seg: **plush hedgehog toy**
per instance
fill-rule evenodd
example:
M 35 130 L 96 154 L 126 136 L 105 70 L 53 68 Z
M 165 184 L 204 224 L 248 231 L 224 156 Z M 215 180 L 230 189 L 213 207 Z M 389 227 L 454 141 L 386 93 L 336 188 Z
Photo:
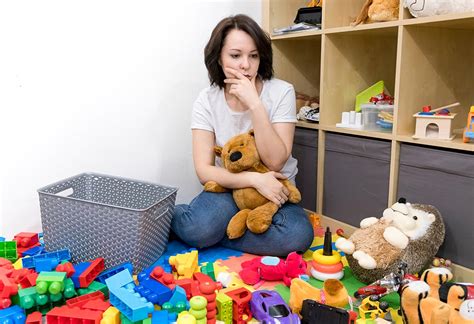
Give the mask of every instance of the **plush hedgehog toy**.
M 407 273 L 417 273 L 426 267 L 434 257 L 443 242 L 445 234 L 444 222 L 439 212 L 434 206 L 421 204 L 411 204 L 401 197 L 398 202 L 383 212 L 383 217 L 379 219 L 372 217 L 363 219 L 360 224 L 360 228 L 351 235 L 349 239 L 339 238 L 336 242 L 336 247 L 346 254 L 350 266 L 355 276 L 362 282 L 371 283 L 391 273 L 396 273 L 401 262 L 405 262 L 407 266 Z

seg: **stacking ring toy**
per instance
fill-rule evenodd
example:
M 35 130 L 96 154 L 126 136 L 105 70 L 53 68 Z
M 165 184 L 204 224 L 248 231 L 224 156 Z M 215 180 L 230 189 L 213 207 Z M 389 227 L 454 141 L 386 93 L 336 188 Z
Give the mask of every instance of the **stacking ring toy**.
M 313 269 L 314 269 L 319 272 L 330 274 L 337 273 L 343 270 L 343 266 L 342 262 L 338 262 L 338 263 L 331 265 L 327 265 L 318 263 L 314 261 L 311 264 Z
M 324 281 L 328 279 L 335 279 L 339 280 L 344 277 L 344 273 L 345 272 L 341 271 L 337 273 L 323 273 L 313 269 L 310 270 L 312 276 L 317 279 L 321 281 Z
M 337 251 L 333 251 L 333 254 L 330 256 L 323 255 L 323 249 L 320 249 L 313 252 L 313 260 L 317 262 L 318 263 L 325 265 L 332 265 L 337 263 L 341 261 L 341 256 Z

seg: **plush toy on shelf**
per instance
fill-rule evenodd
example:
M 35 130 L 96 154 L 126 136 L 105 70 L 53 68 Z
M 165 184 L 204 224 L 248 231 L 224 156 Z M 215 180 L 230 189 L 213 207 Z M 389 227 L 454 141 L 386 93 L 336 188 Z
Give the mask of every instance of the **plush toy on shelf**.
M 254 188 L 233 189 L 233 198 L 240 211 L 233 216 L 227 227 L 227 234 L 230 239 L 235 239 L 241 237 L 245 232 L 247 228 L 252 232 L 259 234 L 265 232 L 271 224 L 273 216 L 279 209 L 278 205 L 270 201 L 263 196 Z M 270 171 L 262 162 L 257 151 L 253 129 L 246 133 L 232 137 L 223 147 L 215 146 L 215 154 L 221 158 L 223 165 L 227 170 L 233 173 L 238 173 L 244 171 L 250 171 L 264 173 Z M 289 191 L 288 201 L 292 203 L 297 203 L 301 201 L 301 195 L 297 188 L 288 180 L 279 180 Z M 204 190 L 210 192 L 225 192 L 230 191 L 214 181 L 209 181 L 204 185 Z
M 454 13 L 458 13 L 474 11 L 474 1 L 468 0 L 451 0 L 447 1 L 435 0 L 403 0 L 403 6 L 408 9 L 411 15 L 415 17 L 426 17 Z
M 382 218 L 378 219 L 374 217 L 363 219 L 360 224 L 360 229 L 356 230 L 348 239 L 340 238 L 336 241 L 336 247 L 345 253 L 349 264 L 355 276 L 361 281 L 365 283 L 373 282 L 397 270 L 398 266 L 403 262 L 407 264 L 407 273 L 417 273 L 429 265 L 444 240 L 445 228 L 443 220 L 440 213 L 434 206 L 422 204 L 411 204 L 401 197 L 398 202 L 385 210 Z
M 399 0 L 366 0 L 359 14 L 355 20 L 351 25 L 355 26 L 361 23 L 379 22 L 397 20 L 399 16 Z

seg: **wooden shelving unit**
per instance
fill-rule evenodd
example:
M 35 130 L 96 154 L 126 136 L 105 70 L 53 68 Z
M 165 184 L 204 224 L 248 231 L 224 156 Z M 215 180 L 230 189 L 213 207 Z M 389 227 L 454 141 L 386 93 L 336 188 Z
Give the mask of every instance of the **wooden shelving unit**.
M 463 143 L 460 131 L 464 127 L 470 106 L 474 104 L 474 12 L 413 19 L 408 10 L 400 6 L 399 19 L 395 21 L 367 24 L 352 27 L 351 23 L 358 14 L 365 0 L 332 0 L 324 3 L 322 29 L 276 36 L 272 36 L 274 51 L 274 66 L 276 77 L 292 82 L 297 91 L 320 98 L 320 124 L 298 122 L 298 128 L 314 129 L 318 133 L 317 194 L 317 212 L 324 214 L 324 168 L 326 148 L 326 137 L 328 133 L 345 134 L 358 137 L 386 141 L 391 148 L 387 206 L 391 205 L 397 200 L 401 146 L 415 143 L 422 148 L 449 149 L 469 155 L 474 151 L 474 143 Z M 395 97 L 394 126 L 392 132 L 380 132 L 337 128 L 335 124 L 340 122 L 342 112 L 353 110 L 356 94 L 380 80 L 384 80 L 386 89 Z M 448 104 L 459 101 L 462 105 L 454 111 L 458 114 L 453 123 L 454 132 L 458 136 L 452 141 L 426 139 L 416 140 L 411 137 L 415 131 L 415 120 L 412 115 L 426 105 L 439 106 Z M 299 8 L 304 7 L 308 1 L 300 0 L 263 0 L 263 25 L 270 34 L 273 29 L 291 25 Z M 324 215 L 330 217 L 337 219 L 337 215 Z

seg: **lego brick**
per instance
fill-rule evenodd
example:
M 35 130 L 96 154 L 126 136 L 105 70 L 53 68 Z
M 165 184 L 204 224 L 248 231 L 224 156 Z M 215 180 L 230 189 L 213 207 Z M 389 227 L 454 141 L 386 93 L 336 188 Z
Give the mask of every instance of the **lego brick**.
M 40 245 L 38 245 L 30 248 L 22 252 L 22 257 L 28 256 L 29 257 L 30 257 L 41 254 L 44 252 L 44 247 Z
M 103 313 L 101 322 L 99 323 L 104 324 L 120 324 L 121 322 L 120 317 L 120 313 L 118 309 L 112 306 L 111 306 Z
M 111 305 L 109 301 L 106 301 L 98 299 L 94 299 L 86 302 L 82 307 L 84 309 L 94 310 L 98 310 L 103 312 L 108 309 Z
M 24 324 L 42 324 L 42 314 L 39 312 L 34 312 L 30 314 L 29 314 L 26 319 L 26 323 Z
M 148 314 L 153 313 L 154 307 L 152 303 L 148 302 L 137 293 L 135 293 L 123 287 L 119 288 L 110 288 L 110 301 L 112 305 L 118 309 L 122 313 L 131 321 L 137 321 L 142 320 L 148 317 Z
M 64 291 L 64 284 L 66 277 L 66 273 L 62 272 L 41 272 L 38 276 L 36 282 L 36 290 L 39 294 L 43 294 L 47 292 L 51 294 L 58 294 Z
M 45 253 L 37 255 L 27 258 L 23 258 L 22 262 L 24 268 L 35 268 L 35 264 L 36 260 L 47 259 L 55 258 L 58 260 L 58 264 L 62 261 L 67 261 L 71 259 L 70 255 L 69 250 L 65 249 L 64 250 L 60 250 L 53 252 Z
M 73 276 L 74 275 L 76 271 L 72 263 L 70 262 L 65 262 L 58 265 L 55 270 L 58 272 L 65 272 L 67 277 L 69 278 Z
M 105 298 L 105 297 L 103 293 L 99 291 L 95 291 L 97 292 L 94 292 L 83 295 L 73 298 L 70 299 L 66 301 L 66 305 L 70 307 L 76 307 L 80 308 L 89 301 L 96 299 L 102 300 L 102 302 Z
M 77 264 L 73 265 L 74 269 L 74 274 L 70 277 L 74 283 L 75 287 L 78 288 L 86 288 L 80 286 L 79 277 L 82 273 L 83 272 L 90 266 L 91 262 L 84 262 Z
M 0 257 L 5 258 L 8 260 L 13 262 L 17 260 L 17 243 L 14 241 L 2 241 L 4 242 L 0 242 Z
M 37 244 L 39 244 L 39 238 L 38 233 L 25 232 L 21 232 L 21 233 L 16 234 L 12 240 L 17 242 L 17 247 L 19 247 L 23 248 L 35 246 Z
M 106 285 L 96 281 L 94 281 L 86 288 L 82 288 L 78 289 L 78 294 L 81 295 L 82 295 L 96 291 L 101 291 L 107 299 L 109 295 L 109 290 L 107 286 Z
M 110 277 L 105 280 L 107 286 L 108 286 L 109 290 L 122 287 L 128 284 L 133 282 L 133 280 L 132 276 L 129 271 L 126 269 Z
M 14 306 L 1 310 L 0 311 L 0 323 L 17 324 L 24 324 L 26 320 L 26 316 L 24 310 L 19 307 L 19 306 L 15 305 Z
M 102 317 L 102 311 L 83 310 L 78 308 L 73 308 L 66 305 L 61 307 L 56 307 L 49 311 L 46 315 L 47 324 L 77 323 L 100 324 Z
M 131 273 L 129 274 L 133 274 L 133 265 L 129 262 L 127 262 L 108 269 L 102 272 L 97 276 L 95 280 L 105 284 L 105 279 L 106 279 L 126 269 Z
M 86 287 L 103 271 L 105 267 L 105 263 L 103 258 L 98 258 L 94 260 L 93 260 L 89 266 L 79 275 L 79 281 L 80 287 Z
M 135 291 L 139 293 L 143 297 L 154 304 L 162 305 L 162 304 L 170 299 L 173 293 L 173 291 L 164 285 L 157 281 L 151 278 L 147 278 L 142 280 L 139 285 L 135 287 Z

